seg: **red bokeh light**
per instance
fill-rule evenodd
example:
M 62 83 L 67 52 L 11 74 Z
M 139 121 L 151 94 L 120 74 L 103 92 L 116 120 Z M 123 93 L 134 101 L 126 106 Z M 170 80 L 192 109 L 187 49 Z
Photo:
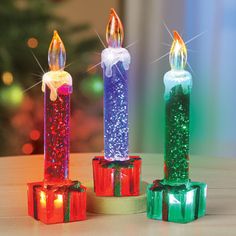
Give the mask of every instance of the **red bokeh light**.
M 31 143 L 27 143 L 23 145 L 22 148 L 22 152 L 25 154 L 31 154 L 32 153 L 34 149 L 32 144 Z
M 31 137 L 29 138 L 35 141 L 39 139 L 41 134 L 40 135 L 40 131 L 38 130 L 33 130 L 31 131 L 29 136 Z

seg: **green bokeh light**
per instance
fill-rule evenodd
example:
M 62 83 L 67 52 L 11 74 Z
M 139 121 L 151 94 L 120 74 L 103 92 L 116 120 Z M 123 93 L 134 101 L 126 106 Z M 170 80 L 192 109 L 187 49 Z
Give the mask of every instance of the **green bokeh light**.
M 1 89 L 0 94 L 0 103 L 4 106 L 12 107 L 16 107 L 20 105 L 23 99 L 23 92 L 20 86 L 15 84 L 9 87 L 5 87 Z
M 98 98 L 102 96 L 103 94 L 103 82 L 102 78 L 98 75 L 94 75 L 92 76 L 87 78 L 82 81 L 80 85 L 80 89 L 82 94 L 87 97 L 92 98 Z

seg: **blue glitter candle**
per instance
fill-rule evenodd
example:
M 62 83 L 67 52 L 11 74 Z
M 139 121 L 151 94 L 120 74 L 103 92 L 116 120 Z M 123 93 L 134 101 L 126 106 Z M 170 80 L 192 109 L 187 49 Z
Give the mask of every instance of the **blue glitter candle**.
M 129 196 L 136 196 L 140 194 L 141 165 L 142 161 L 139 156 L 129 156 L 129 141 L 128 112 L 128 72 L 130 61 L 130 54 L 126 49 L 122 47 L 123 35 L 123 27 L 121 22 L 114 9 L 111 9 L 111 13 L 106 32 L 106 38 L 108 47 L 103 50 L 101 56 L 101 65 L 103 69 L 104 87 L 104 148 L 105 152 L 104 155 L 95 157 L 92 162 L 93 166 L 94 190 L 97 196 L 114 196 L 118 197 Z M 101 203 L 101 213 L 103 208 Z
M 124 48 L 122 48 L 123 34 L 123 29 L 121 21 L 113 9 L 112 8 L 109 22 L 107 28 L 106 39 L 107 37 L 108 48 L 104 49 L 101 56 L 101 65 L 103 69 L 104 87 L 104 139 L 105 159 L 112 161 L 123 161 L 129 159 L 128 148 L 129 131 L 128 124 L 128 83 L 127 72 L 129 68 L 130 60 L 130 53 Z

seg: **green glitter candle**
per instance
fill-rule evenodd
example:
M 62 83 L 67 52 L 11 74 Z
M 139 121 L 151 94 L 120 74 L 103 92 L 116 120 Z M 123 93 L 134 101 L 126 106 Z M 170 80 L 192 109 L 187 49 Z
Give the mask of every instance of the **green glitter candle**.
M 189 114 L 190 96 L 192 84 L 192 78 L 190 73 L 184 69 L 187 59 L 187 51 L 184 43 L 181 37 L 176 32 L 174 36 L 177 40 L 174 40 L 170 52 L 169 61 L 170 59 L 171 70 L 166 73 L 164 77 L 165 91 L 165 96 L 164 94 L 166 111 L 165 118 L 165 134 L 164 171 L 166 184 L 175 185 L 187 183 L 189 179 Z
M 192 81 L 190 73 L 186 71 L 170 71 L 165 74 L 164 81 L 166 86 L 165 101 L 165 107 L 166 111 L 165 120 L 165 137 L 164 170 L 166 184 L 167 183 L 171 185 L 187 183 L 189 179 L 189 108 L 191 87 Z M 180 78 L 184 81 L 179 81 L 178 78 Z
M 203 183 L 190 181 L 189 176 L 189 120 L 190 97 L 192 86 L 192 78 L 190 73 L 184 69 L 187 61 L 187 49 L 182 39 L 178 33 L 174 30 L 174 40 L 170 52 L 169 61 L 170 59 L 171 70 L 166 73 L 164 77 L 165 91 L 164 100 L 165 98 L 165 139 L 164 162 L 164 180 L 156 180 L 148 186 L 147 193 L 147 216 L 152 219 L 168 221 L 180 223 L 186 223 L 194 220 L 204 215 L 206 207 L 206 194 L 207 186 Z
M 189 179 L 189 112 L 190 94 L 192 86 L 192 77 L 190 73 L 184 69 L 187 59 L 187 49 L 182 39 L 176 31 L 174 34 L 175 39 L 171 47 L 169 61 L 170 59 L 171 70 L 166 73 L 164 77 L 165 91 L 165 107 L 166 111 L 165 118 L 165 147 L 164 158 L 165 162 L 164 165 L 165 183 L 171 185 L 186 184 Z

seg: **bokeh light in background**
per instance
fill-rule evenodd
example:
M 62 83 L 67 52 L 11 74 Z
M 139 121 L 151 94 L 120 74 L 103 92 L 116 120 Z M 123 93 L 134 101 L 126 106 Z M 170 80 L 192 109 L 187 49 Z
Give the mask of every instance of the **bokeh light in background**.
M 22 153 L 25 154 L 32 154 L 32 153 L 34 149 L 32 144 L 31 143 L 27 143 L 23 145 L 22 148 Z
M 23 99 L 23 92 L 20 86 L 16 84 L 13 85 L 0 90 L 0 101 L 2 105 L 6 107 L 10 107 L 15 108 L 20 105 Z
M 7 72 L 3 72 L 2 76 L 2 80 L 5 85 L 11 85 L 13 81 L 13 76 L 11 72 L 5 71 Z
M 83 95 L 87 97 L 96 99 L 101 97 L 103 94 L 103 81 L 101 77 L 101 76 L 96 75 L 92 75 L 88 78 L 83 80 L 80 85 L 80 91 Z
M 30 138 L 35 141 L 39 139 L 41 134 L 40 135 L 40 131 L 38 130 L 32 130 L 30 133 Z
M 37 48 L 38 44 L 38 40 L 36 38 L 32 37 L 28 39 L 27 44 L 29 48 Z
M 130 152 L 163 152 L 164 130 L 164 106 L 163 95 L 164 91 L 163 78 L 164 73 L 169 70 L 168 56 L 155 63 L 149 64 L 154 60 L 168 52 L 171 39 L 163 23 L 164 21 L 171 30 L 177 29 L 185 41 L 202 32 L 206 32 L 188 45 L 188 60 L 194 70 L 191 119 L 191 153 L 218 156 L 235 156 L 236 128 L 236 112 L 233 106 L 236 100 L 234 72 L 234 62 L 235 52 L 234 43 L 236 35 L 236 2 L 232 0 L 175 0 L 121 0 L 84 1 L 80 0 L 53 1 L 45 0 L 16 0 L 12 1 L 2 0 L 0 8 L 0 29 L 2 33 L 0 37 L 0 109 L 0 156 L 9 155 L 43 153 L 43 96 L 40 82 L 42 73 L 31 53 L 31 50 L 39 60 L 43 69 L 47 71 L 47 52 L 52 34 L 52 30 L 56 27 L 64 41 L 67 53 L 67 70 L 72 74 L 74 83 L 74 92 L 72 97 L 71 136 L 71 152 L 97 152 L 103 150 L 103 120 L 102 107 L 103 83 L 100 66 L 88 71 L 94 65 L 100 62 L 100 53 L 103 48 L 93 29 L 97 30 L 104 41 L 105 30 L 111 6 L 115 8 L 123 21 L 125 29 L 125 46 L 138 41 L 129 48 L 132 58 L 132 62 L 130 70 L 130 106 Z M 39 84 L 27 91 L 24 90 L 37 83 Z M 31 11 L 31 18 L 24 12 Z

